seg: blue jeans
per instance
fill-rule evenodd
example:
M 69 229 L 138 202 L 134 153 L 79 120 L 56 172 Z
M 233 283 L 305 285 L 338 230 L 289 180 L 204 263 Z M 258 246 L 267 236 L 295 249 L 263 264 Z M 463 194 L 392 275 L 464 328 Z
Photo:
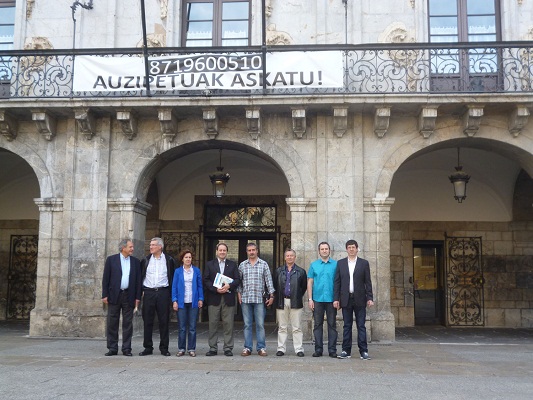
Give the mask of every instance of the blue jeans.
M 314 302 L 314 310 L 313 314 L 314 320 L 314 330 L 313 328 L 315 343 L 315 352 L 322 354 L 323 352 L 323 329 L 324 313 L 326 314 L 328 333 L 328 354 L 336 354 L 336 343 L 338 334 L 336 328 L 336 310 L 333 306 L 333 302 Z
M 192 303 L 185 303 L 183 308 L 179 308 L 177 312 L 178 322 L 179 327 L 178 340 L 178 350 L 183 351 L 187 350 L 188 351 L 194 351 L 196 348 L 196 328 L 199 310 L 197 307 L 195 308 L 192 307 Z M 188 347 L 186 347 L 187 330 L 188 332 Z
M 342 308 L 342 311 L 344 323 L 343 328 L 343 337 L 342 350 L 348 352 L 346 353 L 351 354 L 352 344 L 352 336 L 353 316 L 355 313 L 355 318 L 358 335 L 357 339 L 358 347 L 360 354 L 364 352 L 368 352 L 366 328 L 365 324 L 366 316 L 366 305 L 361 307 L 354 304 L 351 299 L 347 307 Z
M 253 319 L 255 319 L 257 347 L 256 350 L 266 349 L 266 343 L 264 324 L 266 309 L 264 303 L 242 303 L 241 305 L 244 323 L 244 347 L 252 351 L 253 345 Z

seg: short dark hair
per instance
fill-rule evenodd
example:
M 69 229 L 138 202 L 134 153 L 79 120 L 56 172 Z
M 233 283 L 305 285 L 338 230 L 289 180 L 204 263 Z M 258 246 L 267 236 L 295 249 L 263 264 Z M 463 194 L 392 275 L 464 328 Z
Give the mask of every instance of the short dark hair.
M 227 244 L 223 242 L 219 242 L 216 246 L 216 250 L 218 250 L 221 245 L 224 246 L 225 246 L 227 252 L 229 250 Z
M 254 242 L 249 242 L 248 244 L 247 242 L 246 249 L 248 249 L 250 247 L 255 247 L 257 250 L 257 244 Z
M 328 242 L 322 241 L 324 242 L 320 242 L 318 246 L 318 249 L 320 249 L 320 246 L 323 245 L 327 245 L 329 250 L 330 250 L 330 246 Z
M 350 245 L 355 245 L 357 249 L 358 248 L 358 244 L 356 240 L 351 239 L 347 241 L 345 247 L 346 248 Z

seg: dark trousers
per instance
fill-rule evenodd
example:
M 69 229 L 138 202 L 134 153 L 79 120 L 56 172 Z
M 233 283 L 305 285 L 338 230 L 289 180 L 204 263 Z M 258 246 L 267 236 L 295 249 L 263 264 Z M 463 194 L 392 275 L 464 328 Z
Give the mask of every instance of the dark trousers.
M 143 345 L 145 349 L 153 350 L 153 341 L 152 339 L 154 320 L 155 315 L 157 314 L 159 325 L 160 340 L 159 349 L 161 351 L 168 351 L 169 345 L 169 319 L 170 315 L 169 311 L 171 298 L 170 294 L 170 290 L 168 287 L 157 290 L 144 289 L 143 300 L 142 314 L 144 325 L 144 338 Z
M 122 310 L 122 334 L 123 338 L 122 345 L 122 351 L 131 351 L 131 343 L 133 331 L 133 307 L 131 307 L 128 301 L 128 290 L 120 292 L 119 301 L 117 304 L 108 304 L 107 325 L 107 348 L 111 351 L 118 352 L 119 326 L 120 315 Z
M 328 354 L 336 353 L 336 343 L 338 334 L 336 328 L 336 310 L 333 306 L 333 302 L 314 302 L 314 309 L 313 313 L 314 321 L 314 330 L 313 328 L 315 343 L 315 352 L 322 353 L 323 351 L 323 329 L 324 313 L 326 313 L 327 324 L 328 328 Z
M 355 313 L 355 318 L 358 336 L 357 341 L 360 354 L 364 352 L 368 352 L 366 329 L 365 325 L 366 315 L 366 305 L 361 307 L 355 305 L 352 298 L 350 298 L 348 307 L 342 308 L 343 319 L 344 323 L 343 328 L 343 337 L 342 350 L 351 355 L 352 343 L 352 335 L 353 317 Z

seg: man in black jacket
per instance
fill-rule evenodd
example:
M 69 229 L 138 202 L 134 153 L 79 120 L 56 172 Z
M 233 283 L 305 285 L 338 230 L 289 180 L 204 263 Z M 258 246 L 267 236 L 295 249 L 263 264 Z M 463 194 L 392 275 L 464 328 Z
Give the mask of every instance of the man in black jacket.
M 286 345 L 288 325 L 290 323 L 292 327 L 293 344 L 296 353 L 298 357 L 304 357 L 303 338 L 303 333 L 301 329 L 301 318 L 303 307 L 303 296 L 307 288 L 307 275 L 305 270 L 295 264 L 296 254 L 294 250 L 288 249 L 284 254 L 286 264 L 276 269 L 273 282 L 277 299 L 275 303 L 277 308 L 276 312 L 278 323 L 278 339 L 277 356 L 283 356 L 286 351 Z
M 143 297 L 142 314 L 144 325 L 144 340 L 143 342 L 144 350 L 138 354 L 141 356 L 151 355 L 153 352 L 153 343 L 152 339 L 154 320 L 156 313 L 159 323 L 160 340 L 159 349 L 162 355 L 166 356 L 170 356 L 169 347 L 169 327 L 171 300 L 171 290 L 176 262 L 170 255 L 163 253 L 164 243 L 160 237 L 151 238 L 150 245 L 150 255 L 143 259 L 141 262 L 143 289 Z
M 140 261 L 132 255 L 134 251 L 134 246 L 131 240 L 125 239 L 119 243 L 119 253 L 106 258 L 102 282 L 102 299 L 103 303 L 108 305 L 107 328 L 106 332 L 108 352 L 104 355 L 111 356 L 118 354 L 119 324 L 121 310 L 122 312 L 122 334 L 123 338 L 122 349 L 123 356 L 132 356 L 131 347 L 131 343 L 133 331 L 133 317 L 134 307 L 139 305 L 141 298 L 141 274 Z
M 205 356 L 213 356 L 217 355 L 218 349 L 218 324 L 221 317 L 222 320 L 224 339 L 223 351 L 225 356 L 233 356 L 234 338 L 234 313 L 236 301 L 235 296 L 236 290 L 240 283 L 240 278 L 236 262 L 227 259 L 228 246 L 222 242 L 217 244 L 216 249 L 216 258 L 206 263 L 203 276 L 203 283 L 205 291 L 205 296 L 208 307 L 209 327 L 209 335 L 208 339 L 209 349 Z M 222 285 L 222 287 L 215 287 L 214 284 L 217 273 L 227 277 L 233 279 L 232 283 Z
M 369 262 L 357 256 L 359 249 L 356 240 L 347 240 L 346 245 L 348 257 L 342 259 L 337 262 L 337 268 L 334 283 L 334 300 L 333 304 L 336 309 L 342 308 L 343 320 L 344 320 L 343 333 L 342 351 L 338 358 L 345 359 L 351 357 L 353 316 L 355 315 L 358 337 L 357 341 L 361 359 L 366 360 L 370 360 L 368 352 L 366 329 L 365 325 L 366 315 L 366 307 L 374 306 L 373 299 L 372 284 L 370 274 Z

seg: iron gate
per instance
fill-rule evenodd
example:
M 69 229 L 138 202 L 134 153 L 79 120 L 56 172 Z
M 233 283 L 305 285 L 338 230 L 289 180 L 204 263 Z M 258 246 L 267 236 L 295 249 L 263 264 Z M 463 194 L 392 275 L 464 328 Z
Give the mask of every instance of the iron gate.
M 484 326 L 484 305 L 483 286 L 484 282 L 481 262 L 482 246 L 481 237 L 446 237 L 446 290 L 447 326 Z
M 11 235 L 11 245 L 10 260 L 8 278 L 8 296 L 7 319 L 29 319 L 31 310 L 35 307 L 36 287 L 37 257 L 38 253 L 38 235 Z

